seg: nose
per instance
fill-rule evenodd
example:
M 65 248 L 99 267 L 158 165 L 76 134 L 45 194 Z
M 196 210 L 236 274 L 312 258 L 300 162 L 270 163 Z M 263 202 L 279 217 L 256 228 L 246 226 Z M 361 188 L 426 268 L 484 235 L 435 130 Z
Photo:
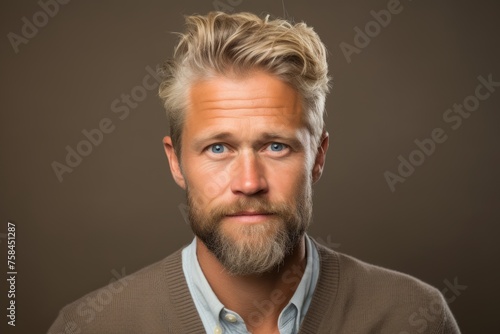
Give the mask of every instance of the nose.
M 268 184 L 265 175 L 265 169 L 257 154 L 251 151 L 241 152 L 234 162 L 233 176 L 231 182 L 231 189 L 234 194 L 250 196 L 266 193 L 268 190 Z

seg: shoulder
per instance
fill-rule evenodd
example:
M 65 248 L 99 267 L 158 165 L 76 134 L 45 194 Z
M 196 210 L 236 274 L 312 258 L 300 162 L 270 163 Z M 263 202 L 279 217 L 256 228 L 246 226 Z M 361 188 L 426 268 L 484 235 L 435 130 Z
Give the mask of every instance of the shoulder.
M 332 282 L 336 281 L 337 287 L 334 299 L 335 309 L 346 310 L 341 316 L 347 321 L 351 316 L 362 317 L 369 323 L 377 324 L 382 329 L 390 328 L 405 333 L 405 328 L 427 333 L 459 333 L 455 321 L 440 291 L 434 287 L 412 276 L 399 272 L 364 262 L 351 256 L 336 252 L 316 243 L 320 257 L 322 269 L 326 267 L 334 268 L 335 276 Z
M 382 294 L 386 295 L 387 293 L 404 292 L 411 294 L 435 296 L 439 291 L 428 284 L 412 276 L 399 272 L 368 263 L 348 255 L 334 251 L 320 244 L 316 243 L 320 257 L 321 266 L 333 266 L 336 272 L 337 270 L 339 287 L 348 291 L 357 293 Z
M 183 278 L 180 249 L 162 260 L 152 264 L 130 275 L 113 279 L 108 285 L 89 293 L 64 307 L 50 329 L 49 334 L 91 333 L 96 331 L 109 333 L 132 332 L 134 327 L 141 328 L 152 328 L 165 321 L 158 311 L 170 307 L 170 294 L 169 279 L 176 284 L 183 284 Z M 147 314 L 144 319 L 138 317 L 138 314 Z

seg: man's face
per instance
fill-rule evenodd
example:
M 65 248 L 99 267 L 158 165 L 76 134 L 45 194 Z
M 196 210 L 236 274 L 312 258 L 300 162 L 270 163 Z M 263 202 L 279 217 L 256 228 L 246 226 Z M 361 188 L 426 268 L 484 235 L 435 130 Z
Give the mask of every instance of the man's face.
M 275 269 L 300 241 L 311 219 L 312 211 L 312 183 L 317 178 L 313 172 L 317 163 L 316 151 L 311 150 L 311 136 L 304 123 L 303 111 L 299 94 L 290 86 L 273 76 L 257 71 L 243 78 L 235 79 L 219 77 L 194 84 L 190 91 L 190 104 L 186 113 L 182 137 L 182 150 L 180 162 L 175 155 L 167 137 L 166 142 L 167 153 L 175 181 L 187 191 L 190 221 L 194 233 L 220 261 L 229 273 L 240 275 L 262 273 Z M 325 160 L 320 159 L 321 167 Z

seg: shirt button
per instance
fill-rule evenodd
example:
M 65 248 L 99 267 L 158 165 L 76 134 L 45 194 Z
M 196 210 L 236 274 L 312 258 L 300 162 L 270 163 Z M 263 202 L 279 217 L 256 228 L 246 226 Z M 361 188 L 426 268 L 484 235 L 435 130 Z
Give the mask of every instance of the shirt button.
M 216 326 L 214 330 L 214 334 L 222 334 L 223 332 L 221 327 L 217 326 Z
M 225 320 L 227 320 L 229 322 L 233 323 L 237 322 L 237 317 L 233 314 L 232 314 L 229 313 L 224 316 Z

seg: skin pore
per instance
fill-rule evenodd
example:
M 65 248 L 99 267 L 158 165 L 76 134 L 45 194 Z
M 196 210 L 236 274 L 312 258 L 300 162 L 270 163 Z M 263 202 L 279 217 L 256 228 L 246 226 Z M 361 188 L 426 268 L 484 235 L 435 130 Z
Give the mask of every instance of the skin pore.
M 272 205 L 295 214 L 310 195 L 312 184 L 321 177 L 328 145 L 328 133 L 324 133 L 316 150 L 311 150 L 311 135 L 305 124 L 300 95 L 289 85 L 277 78 L 261 71 L 255 71 L 241 78 L 218 77 L 197 82 L 191 86 L 182 136 L 181 157 L 176 156 L 170 136 L 165 137 L 163 141 L 173 177 L 177 184 L 188 192 L 191 206 L 196 208 L 197 225 L 204 229 L 215 211 L 221 212 L 220 218 L 210 224 L 237 249 L 244 249 L 252 257 L 248 252 L 266 249 L 269 240 L 274 240 L 278 230 L 284 231 L 290 223 L 287 216 Z M 219 299 L 225 306 L 241 315 L 251 333 L 278 333 L 277 322 L 280 313 L 292 296 L 306 266 L 305 241 L 301 232 L 278 264 L 268 263 L 259 273 L 245 272 L 245 264 L 237 268 L 238 260 L 233 273 L 197 236 L 197 257 L 206 279 Z M 281 296 L 275 299 L 272 310 L 257 322 L 253 316 L 257 310 L 255 302 L 269 300 L 272 294 Z M 310 222 L 297 219 L 297 230 L 305 230 Z M 283 279 L 284 272 L 292 275 L 295 279 Z M 263 262 L 261 255 L 253 262 L 247 263 Z

